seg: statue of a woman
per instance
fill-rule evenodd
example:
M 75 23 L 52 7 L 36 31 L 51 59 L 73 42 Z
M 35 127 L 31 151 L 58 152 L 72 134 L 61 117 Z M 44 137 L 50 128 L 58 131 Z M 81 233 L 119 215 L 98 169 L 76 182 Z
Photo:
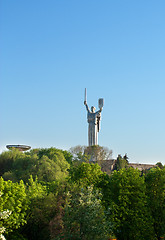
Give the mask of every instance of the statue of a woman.
M 101 109 L 96 112 L 95 111 L 96 108 L 93 106 L 91 107 L 91 111 L 90 111 L 86 101 L 85 99 L 84 104 L 86 106 L 87 112 L 88 128 L 88 145 L 90 146 L 94 145 L 98 145 L 98 133 L 100 129 L 101 112 L 102 111 L 103 103 L 103 99 L 99 99 L 99 108 Z M 100 103 L 101 101 L 101 105 Z

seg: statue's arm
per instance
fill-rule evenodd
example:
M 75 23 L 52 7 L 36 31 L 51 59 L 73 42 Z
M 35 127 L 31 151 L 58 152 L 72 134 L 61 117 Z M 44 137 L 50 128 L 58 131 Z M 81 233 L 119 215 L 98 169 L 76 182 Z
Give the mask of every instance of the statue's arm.
M 86 101 L 84 101 L 84 105 L 85 105 L 88 112 L 90 112 L 89 108 Z
M 99 108 L 101 109 L 97 111 L 96 114 L 101 113 L 102 112 L 102 108 Z

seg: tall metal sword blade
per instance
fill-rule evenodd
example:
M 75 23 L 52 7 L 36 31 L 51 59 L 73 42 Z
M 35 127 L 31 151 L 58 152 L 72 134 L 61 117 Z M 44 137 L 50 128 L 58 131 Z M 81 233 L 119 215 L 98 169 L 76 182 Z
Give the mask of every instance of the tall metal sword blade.
M 87 101 L 87 92 L 85 87 L 85 92 L 84 101 Z

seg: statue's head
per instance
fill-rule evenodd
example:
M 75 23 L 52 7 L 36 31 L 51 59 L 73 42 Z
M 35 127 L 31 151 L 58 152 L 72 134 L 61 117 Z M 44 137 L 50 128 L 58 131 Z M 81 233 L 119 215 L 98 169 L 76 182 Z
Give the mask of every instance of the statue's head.
M 91 108 L 91 112 L 94 113 L 96 109 L 93 105 Z

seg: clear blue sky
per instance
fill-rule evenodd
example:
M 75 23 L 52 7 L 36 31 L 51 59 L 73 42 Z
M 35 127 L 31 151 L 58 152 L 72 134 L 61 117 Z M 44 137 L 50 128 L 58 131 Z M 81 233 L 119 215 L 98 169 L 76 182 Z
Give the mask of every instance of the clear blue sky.
M 87 145 L 87 126 L 86 111 L 83 104 L 84 98 L 84 90 L 86 86 L 89 106 L 93 105 L 97 107 L 99 98 L 104 97 L 105 103 L 102 114 L 101 130 L 99 134 L 99 145 L 108 147 L 113 150 L 113 157 L 127 153 L 130 162 L 149 163 L 156 163 L 160 161 L 165 165 L 165 0 L 140 0 L 136 1 L 128 0 L 34 0 L 23 1 L 19 0 L 1 0 L 0 7 L 0 33 L 1 37 L 0 48 L 1 61 L 0 106 L 1 111 L 0 130 L 0 151 L 5 150 L 5 144 L 26 144 L 32 146 L 32 148 L 53 146 L 64 150 L 77 145 Z

